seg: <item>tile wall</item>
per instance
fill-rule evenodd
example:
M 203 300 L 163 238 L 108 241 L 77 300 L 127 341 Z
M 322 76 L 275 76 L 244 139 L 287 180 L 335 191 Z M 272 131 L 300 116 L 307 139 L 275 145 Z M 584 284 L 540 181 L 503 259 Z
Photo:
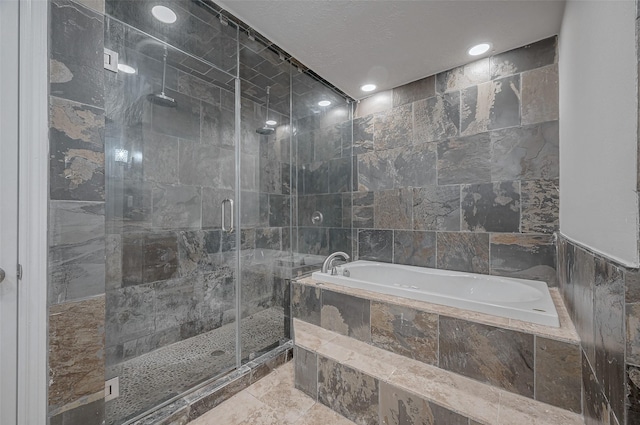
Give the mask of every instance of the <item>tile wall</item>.
M 555 252 L 553 232 L 558 229 L 559 184 L 558 93 L 557 41 L 554 37 L 517 49 L 480 60 L 367 98 L 357 105 L 353 127 L 354 188 L 351 215 L 359 258 L 379 261 L 542 280 L 555 285 Z

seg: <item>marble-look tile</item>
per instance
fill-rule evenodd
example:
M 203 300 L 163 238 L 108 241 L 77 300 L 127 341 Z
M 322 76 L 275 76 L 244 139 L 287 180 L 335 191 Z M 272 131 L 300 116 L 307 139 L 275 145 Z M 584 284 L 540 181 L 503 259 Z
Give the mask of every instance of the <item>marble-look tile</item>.
M 323 290 L 322 295 L 321 324 L 323 328 L 367 342 L 371 341 L 370 318 L 370 300 L 359 298 L 344 294 Z
M 459 319 L 440 316 L 439 367 L 475 379 L 488 383 L 518 394 L 533 398 L 534 394 L 534 337 L 531 335 L 474 323 Z
M 559 116 L 558 64 L 529 71 L 522 74 L 522 124 L 525 125 L 549 121 L 558 120 Z
M 167 329 L 186 324 L 194 321 L 200 319 L 200 306 L 199 293 L 196 292 L 195 282 L 190 278 L 181 278 L 179 279 L 156 282 L 153 286 L 155 294 L 154 301 L 155 301 L 156 331 Z
M 583 425 L 584 421 L 582 415 L 575 413 L 571 413 L 563 409 L 551 406 L 543 405 L 533 400 L 507 392 L 502 392 L 500 402 L 500 412 L 497 425 L 510 425 L 514 424 L 523 425 Z M 580 394 L 580 389 L 577 393 Z
M 153 208 L 152 219 L 154 227 L 167 228 L 189 228 L 200 227 L 201 223 L 202 204 L 201 187 L 183 185 L 177 186 L 158 184 L 152 189 Z
M 454 185 L 448 186 L 430 186 L 419 188 L 413 188 L 413 226 L 414 230 L 460 231 L 460 186 Z
M 491 181 L 491 141 L 489 133 L 484 133 L 476 135 L 451 139 L 437 143 L 438 158 L 437 163 L 438 174 L 437 181 L 438 185 L 481 183 Z
M 409 146 L 413 143 L 413 126 L 412 105 L 406 105 L 394 108 L 374 116 L 374 150 L 385 150 Z
M 122 283 L 122 237 L 118 234 L 105 234 L 105 290 L 108 291 L 121 287 Z
M 177 253 L 179 272 L 180 276 L 187 276 L 191 274 L 200 273 L 204 271 L 214 271 L 215 267 L 212 256 L 219 253 L 221 248 L 221 236 L 219 230 L 208 230 L 206 231 L 181 231 L 177 232 Z M 155 268 L 163 269 L 156 272 L 159 274 L 165 275 L 170 273 L 171 264 L 170 260 L 173 260 L 172 253 L 174 245 L 173 241 L 168 238 L 165 242 L 164 247 L 160 246 L 158 251 L 148 253 L 155 256 L 148 258 L 155 261 Z M 149 273 L 154 273 L 150 269 Z M 174 276 L 171 272 L 170 276 Z
M 396 107 L 434 96 L 435 92 L 435 76 L 430 76 L 411 82 L 395 88 L 392 90 L 393 94 L 393 107 Z
M 390 109 L 393 107 L 393 94 L 392 90 L 386 90 L 386 91 L 375 93 L 375 94 L 364 99 L 359 100 L 356 105 L 355 110 L 354 117 L 358 118 L 373 114 L 380 113 Z
M 100 296 L 85 300 L 52 306 L 49 312 L 49 381 L 48 389 L 49 399 L 49 408 L 53 409 L 104 390 L 104 354 L 105 316 L 105 296 Z
M 99 201 L 103 201 L 105 188 L 104 139 L 104 110 L 50 96 L 50 105 L 50 196 L 52 200 Z
M 583 389 L 582 398 L 583 410 L 585 425 L 602 425 L 606 416 L 608 419 L 607 403 L 600 385 L 594 374 L 590 364 L 583 351 L 581 356 L 582 362 L 582 385 Z
M 520 183 L 516 181 L 504 181 L 506 182 L 465 185 L 461 186 L 461 222 L 462 230 L 466 230 L 478 232 L 518 232 L 520 224 Z
M 358 191 L 375 191 L 412 186 L 418 187 L 436 184 L 436 144 L 428 143 L 411 148 L 403 148 L 371 152 L 357 156 L 358 180 Z
M 485 233 L 468 233 L 446 232 L 439 232 L 437 235 L 437 268 L 444 269 L 477 273 L 489 274 L 489 234 Z
M 640 367 L 630 364 L 626 364 L 626 381 L 628 390 L 625 399 L 627 410 L 627 424 L 633 424 L 640 423 Z
M 234 375 L 231 381 L 219 390 L 212 392 L 210 388 L 204 387 L 203 389 L 191 394 L 185 398 L 190 404 L 189 420 L 192 420 L 201 416 L 215 407 L 229 400 L 228 409 L 221 409 L 217 416 L 220 423 L 241 423 L 243 422 L 233 422 L 240 419 L 238 415 L 245 415 L 243 419 L 264 408 L 265 405 L 247 392 L 241 391 L 250 385 L 250 372 L 247 367 L 247 370 L 238 375 Z M 234 403 L 230 400 L 237 394 L 239 398 L 237 407 L 232 407 Z
M 390 263 L 393 259 L 393 231 L 389 230 L 358 230 L 358 258 L 364 260 L 381 261 Z
M 536 336 L 535 374 L 536 400 L 544 402 L 580 414 L 582 409 L 581 400 L 581 371 L 580 346 Z
M 354 423 L 343 416 L 335 412 L 329 408 L 319 403 L 317 403 L 310 409 L 304 415 L 295 425 L 323 425 L 327 424 L 336 425 L 353 425 Z
M 549 286 L 556 286 L 556 253 L 553 235 L 513 234 L 492 234 L 490 251 L 491 255 L 490 262 L 491 274 L 495 275 L 545 281 Z
M 490 80 L 490 59 L 486 58 L 437 74 L 436 77 L 436 92 L 442 93 L 459 90 L 486 82 Z
M 625 299 L 626 303 L 640 303 L 640 272 L 628 270 L 625 273 Z
M 151 284 L 144 284 L 120 289 L 107 293 L 105 334 L 107 346 L 112 346 L 119 343 L 141 337 L 153 333 L 155 329 L 155 322 L 154 301 L 155 295 Z
M 408 360 L 407 363 L 403 363 L 386 382 L 399 389 L 415 393 L 428 394 L 431 401 L 448 409 L 462 412 L 473 412 L 472 418 L 484 424 L 497 424 L 500 395 L 500 390 L 459 375 L 451 373 L 435 367 L 421 363 Z
M 603 388 L 605 396 L 609 401 L 614 412 L 618 417 L 624 417 L 624 405 L 623 400 L 624 396 L 625 354 L 624 307 L 624 282 L 622 270 L 607 260 L 597 257 L 595 263 L 594 314 L 595 338 L 595 369 L 596 375 Z
M 50 11 L 51 15 L 50 36 L 50 94 L 55 96 L 98 107 L 104 107 L 104 82 L 103 59 L 104 35 L 103 15 L 85 7 L 90 5 L 63 0 L 52 1 Z
M 176 235 L 173 233 L 157 233 L 148 235 L 144 238 L 143 255 L 143 282 L 152 282 L 170 279 L 177 276 L 178 268 L 178 247 Z
M 393 262 L 396 264 L 401 264 L 424 267 L 435 267 L 436 261 L 436 232 L 410 231 L 394 231 L 394 241 Z
M 215 409 L 219 423 L 238 425 L 249 416 L 266 408 L 265 404 L 260 401 L 249 393 L 243 391 L 222 402 L 219 409 Z M 206 410 L 202 410 L 201 414 L 190 424 L 195 425 L 209 425 L 209 414 Z
M 352 195 L 352 200 L 353 204 L 351 209 L 352 213 L 351 216 L 353 228 L 370 228 L 374 227 L 374 192 L 354 192 Z
M 316 353 L 304 349 L 300 347 L 295 347 L 294 350 L 295 376 L 295 388 L 302 391 L 310 397 L 315 400 L 317 399 L 317 357 Z
M 381 381 L 380 386 L 380 417 L 382 424 L 389 425 L 429 425 L 433 424 L 460 425 L 468 425 L 469 419 L 461 415 L 451 411 L 408 392 L 394 387 Z
M 521 181 L 521 216 L 520 231 L 524 233 L 553 233 L 559 229 L 559 201 L 560 203 L 559 182 L 558 178 L 553 180 L 535 180 Z
M 520 75 L 513 76 L 491 81 L 464 89 L 461 93 L 461 124 L 460 131 L 462 135 L 471 135 L 497 129 L 516 126 L 520 125 Z
M 627 362 L 635 364 L 640 363 L 640 303 L 628 303 L 625 307 L 626 321 L 625 325 L 626 331 L 626 356 Z
M 413 110 L 414 136 L 416 144 L 427 142 L 437 141 L 458 136 L 459 132 L 460 114 L 460 92 L 452 92 L 418 101 L 413 104 Z
M 491 132 L 491 148 L 492 152 L 491 167 L 491 176 L 493 181 L 528 179 L 556 179 L 559 175 L 559 125 L 557 121 L 553 121 L 529 126 L 517 127 Z
M 211 145 L 203 144 L 191 141 L 180 141 L 179 146 L 179 179 L 181 184 L 188 185 L 194 185 L 214 187 L 218 188 L 222 187 L 221 172 L 221 161 L 222 157 L 220 148 Z M 225 188 L 230 189 L 230 187 Z
M 353 122 L 353 140 L 352 144 L 353 148 L 353 155 L 361 154 L 370 151 L 374 150 L 374 115 L 368 115 L 363 117 L 354 119 Z
M 360 425 L 378 425 L 378 411 L 379 381 L 362 373 L 324 357 L 319 357 L 318 362 L 318 400 L 325 405 L 356 423 Z
M 374 227 L 377 229 L 412 229 L 412 193 L 411 189 L 395 189 L 385 191 L 375 192 L 374 197 Z
M 555 36 L 491 57 L 491 78 L 495 78 L 518 73 L 553 64 L 557 61 L 557 37 Z
M 325 344 L 335 339 L 338 335 L 335 333 L 295 318 L 293 320 L 294 342 L 297 347 L 302 347 L 309 351 L 316 351 Z
M 406 307 L 372 301 L 371 308 L 371 339 L 373 345 L 394 353 L 430 364 L 438 364 L 438 315 L 421 311 Z
M 595 353 L 595 324 L 594 309 L 595 277 L 595 259 L 593 255 L 580 247 L 575 246 L 575 256 L 572 264 L 571 277 L 573 289 L 573 311 L 572 318 L 579 336 L 581 340 L 583 349 L 590 363 L 595 367 L 596 362 Z
M 50 416 L 49 425 L 74 425 L 78 424 L 89 425 L 100 425 L 104 423 L 105 417 L 105 403 L 103 399 L 100 399 L 63 412 L 51 417 Z
M 104 203 L 92 203 L 61 201 L 51 201 L 50 205 L 49 218 L 49 257 L 48 264 L 50 276 L 49 289 L 49 305 L 105 293 L 105 234 Z
M 165 88 L 166 95 L 175 99 L 177 107 L 173 108 L 169 108 L 157 105 L 152 105 L 152 128 L 154 132 L 193 141 L 200 141 L 201 111 L 201 102 L 198 100 L 178 92 Z
M 291 288 L 291 311 L 292 317 L 296 318 L 315 325 L 320 325 L 321 299 L 321 292 L 320 288 L 304 285 L 292 281 Z

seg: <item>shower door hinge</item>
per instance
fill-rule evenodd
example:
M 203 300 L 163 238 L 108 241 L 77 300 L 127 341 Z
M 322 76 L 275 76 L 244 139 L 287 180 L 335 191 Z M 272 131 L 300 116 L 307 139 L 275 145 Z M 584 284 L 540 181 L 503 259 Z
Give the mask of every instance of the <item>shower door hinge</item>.
M 23 273 L 23 269 L 21 264 L 18 264 L 17 267 L 17 278 L 18 280 L 22 280 Z
M 105 48 L 104 51 L 104 68 L 108 70 L 113 72 L 118 73 L 118 53 L 109 49 Z

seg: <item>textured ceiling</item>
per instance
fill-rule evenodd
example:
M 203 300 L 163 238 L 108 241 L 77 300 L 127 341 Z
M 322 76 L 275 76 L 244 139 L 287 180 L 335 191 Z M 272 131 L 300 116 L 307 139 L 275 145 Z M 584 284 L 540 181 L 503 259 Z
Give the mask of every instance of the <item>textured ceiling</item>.
M 375 82 L 379 91 L 391 88 L 470 62 L 467 49 L 478 42 L 489 41 L 493 44 L 493 50 L 487 54 L 503 52 L 559 33 L 565 1 L 545 0 L 464 1 L 460 0 L 433 1 L 363 0 L 352 1 L 338 0 L 217 0 L 216 2 L 251 26 L 327 80 L 357 100 L 366 96 L 359 88 L 364 82 Z

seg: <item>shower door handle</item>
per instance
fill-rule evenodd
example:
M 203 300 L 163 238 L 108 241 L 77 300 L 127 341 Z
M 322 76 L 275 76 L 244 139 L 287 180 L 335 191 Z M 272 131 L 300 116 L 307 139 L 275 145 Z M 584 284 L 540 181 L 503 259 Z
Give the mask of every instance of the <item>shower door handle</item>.
M 223 231 L 229 233 L 233 232 L 234 228 L 234 203 L 232 199 L 224 199 L 221 204 L 221 218 L 222 224 L 221 226 Z M 230 222 L 230 228 L 225 227 L 226 225 L 226 211 L 225 204 L 229 202 L 231 215 Z

